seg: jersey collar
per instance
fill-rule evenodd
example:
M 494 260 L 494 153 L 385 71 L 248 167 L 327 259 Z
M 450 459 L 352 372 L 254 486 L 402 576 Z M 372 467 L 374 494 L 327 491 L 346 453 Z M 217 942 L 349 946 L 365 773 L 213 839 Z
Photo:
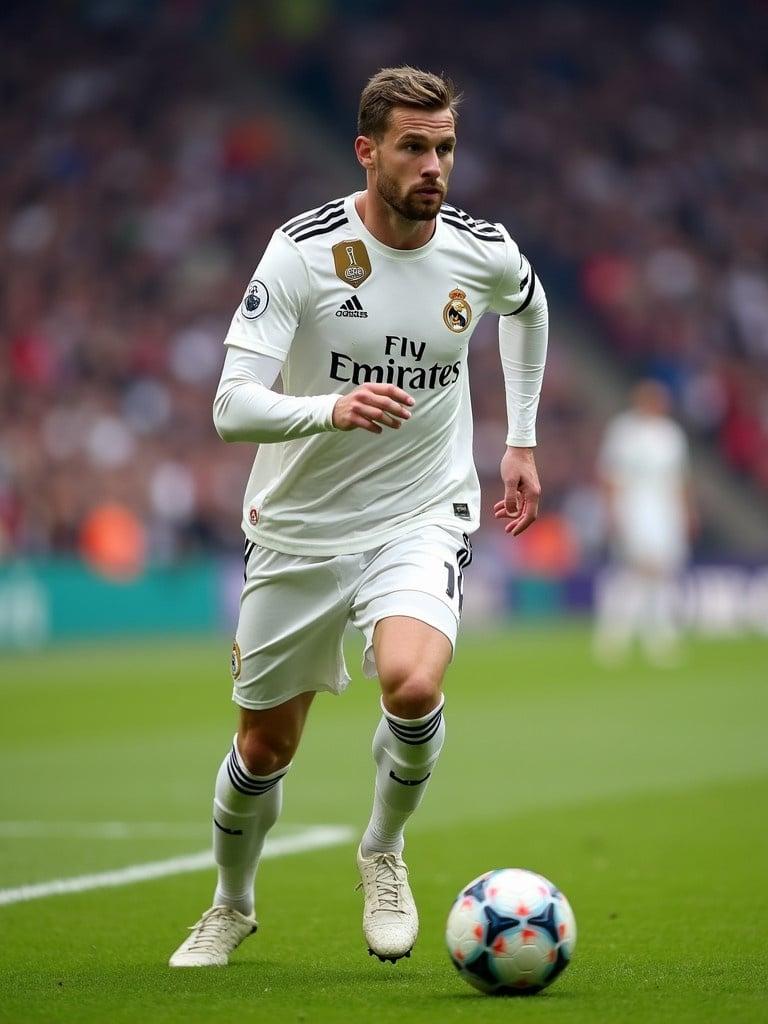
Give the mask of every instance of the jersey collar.
M 406 250 L 389 247 L 377 239 L 365 226 L 358 214 L 355 205 L 356 196 L 362 195 L 362 189 L 346 197 L 345 204 L 345 211 L 351 226 L 364 241 L 367 246 L 390 259 L 406 262 L 415 261 L 425 258 L 436 248 L 440 238 L 442 227 L 442 220 L 439 214 L 435 221 L 435 230 L 429 241 L 419 248 Z

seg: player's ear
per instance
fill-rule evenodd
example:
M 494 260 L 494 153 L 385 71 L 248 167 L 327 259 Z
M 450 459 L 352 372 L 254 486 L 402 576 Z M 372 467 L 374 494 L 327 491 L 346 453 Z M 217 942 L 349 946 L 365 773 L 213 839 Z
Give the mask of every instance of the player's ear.
M 358 161 L 364 169 L 369 170 L 373 168 L 373 156 L 375 149 L 375 141 L 365 136 L 358 136 L 355 141 L 355 151 Z

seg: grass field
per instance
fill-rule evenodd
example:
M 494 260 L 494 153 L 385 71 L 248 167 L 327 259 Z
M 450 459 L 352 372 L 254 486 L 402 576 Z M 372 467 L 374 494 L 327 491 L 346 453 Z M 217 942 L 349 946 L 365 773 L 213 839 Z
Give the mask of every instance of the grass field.
M 0 658 L 0 890 L 0 1021 L 61 1022 L 373 1021 L 378 1022 L 498 1021 L 595 1022 L 767 1022 L 768 1016 L 768 644 L 755 640 L 697 642 L 682 668 L 653 673 L 638 662 L 613 674 L 590 664 L 587 633 L 575 627 L 464 639 L 448 681 L 446 749 L 426 800 L 409 831 L 407 853 L 423 926 L 413 958 L 394 966 L 373 961 L 363 947 L 354 860 L 357 836 L 367 817 L 372 776 L 369 747 L 377 716 L 376 688 L 358 677 L 344 698 L 319 697 L 286 789 L 284 819 L 274 832 L 289 844 L 309 826 L 351 826 L 353 831 L 330 847 L 274 856 L 261 867 L 257 897 L 260 932 L 241 947 L 229 969 L 170 971 L 166 959 L 210 899 L 214 877 L 210 868 L 112 887 L 14 902 L 10 889 L 194 854 L 207 848 L 211 781 L 233 733 L 226 639 L 121 644 Z M 455 973 L 443 949 L 443 924 L 456 890 L 487 868 L 520 865 L 543 872 L 567 892 L 576 913 L 580 935 L 573 964 L 548 992 L 528 1000 L 491 999 L 471 990 Z

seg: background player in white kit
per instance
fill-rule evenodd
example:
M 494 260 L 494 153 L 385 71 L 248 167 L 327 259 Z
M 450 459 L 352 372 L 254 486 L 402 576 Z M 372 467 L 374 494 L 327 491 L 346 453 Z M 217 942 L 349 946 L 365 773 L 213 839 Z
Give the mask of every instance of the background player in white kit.
M 232 659 L 234 699 L 241 709 L 237 736 L 219 771 L 215 785 L 213 840 L 219 879 L 212 904 L 171 959 L 171 966 L 222 965 L 245 936 L 256 930 L 252 887 L 264 838 L 280 813 L 282 787 L 316 691 L 341 692 L 349 681 L 341 649 L 345 625 L 351 620 L 365 635 L 365 674 L 379 676 L 382 715 L 372 743 L 376 772 L 372 815 L 357 852 L 364 896 L 363 929 L 371 953 L 393 961 L 409 954 L 417 935 L 418 918 L 402 856 L 404 825 L 421 800 L 444 739 L 442 679 L 453 654 L 462 600 L 462 571 L 471 558 L 468 534 L 478 526 L 480 493 L 473 462 L 467 350 L 475 325 L 486 309 L 497 311 L 509 427 L 501 468 L 504 496 L 494 507 L 507 532 L 517 536 L 536 519 L 539 487 L 533 455 L 535 419 L 546 353 L 547 310 L 544 292 L 532 268 L 504 229 L 443 204 L 454 156 L 456 98 L 450 81 L 409 67 L 377 72 L 361 95 L 356 157 L 366 173 L 366 189 L 293 218 L 274 233 L 228 331 L 225 363 L 214 406 L 215 425 L 224 440 L 261 442 L 245 493 L 246 577 Z M 281 373 L 285 395 L 269 390 Z
M 637 384 L 632 392 L 630 409 L 614 418 L 607 426 L 600 450 L 598 468 L 605 501 L 606 515 L 613 565 L 599 586 L 595 627 L 595 654 L 609 664 L 624 656 L 636 638 L 649 659 L 659 665 L 673 662 L 678 652 L 679 632 L 674 605 L 674 584 L 689 555 L 689 540 L 694 517 L 689 475 L 688 443 L 681 427 L 668 415 L 670 399 L 666 388 L 659 382 L 648 379 Z

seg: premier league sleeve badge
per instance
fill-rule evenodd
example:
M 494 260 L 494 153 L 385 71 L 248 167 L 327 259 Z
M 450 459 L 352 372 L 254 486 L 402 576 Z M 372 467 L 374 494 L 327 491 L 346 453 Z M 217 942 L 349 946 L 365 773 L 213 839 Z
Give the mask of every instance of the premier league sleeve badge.
M 267 308 L 269 303 L 269 292 L 265 284 L 257 278 L 253 278 L 249 284 L 242 302 L 240 311 L 245 318 L 250 320 L 254 320 L 263 315 Z

